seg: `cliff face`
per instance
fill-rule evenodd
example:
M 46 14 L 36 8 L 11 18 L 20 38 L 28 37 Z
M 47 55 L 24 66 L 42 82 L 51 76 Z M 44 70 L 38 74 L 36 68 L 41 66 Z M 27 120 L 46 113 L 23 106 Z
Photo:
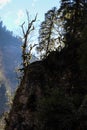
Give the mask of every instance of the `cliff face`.
M 60 52 L 52 52 L 46 59 L 42 61 L 38 61 L 31 64 L 27 67 L 23 78 L 19 86 L 15 95 L 11 111 L 10 111 L 8 119 L 6 119 L 7 124 L 5 130 L 56 130 L 68 130 L 66 129 L 73 130 L 83 130 L 87 128 L 87 118 L 83 118 L 87 115 L 85 115 L 86 111 L 86 107 L 84 107 L 86 103 L 86 92 L 87 92 L 86 88 L 87 86 L 85 85 L 86 86 L 84 92 L 83 89 L 82 82 L 80 79 L 79 71 L 78 70 L 78 66 L 75 60 L 75 58 L 72 54 L 71 51 L 67 51 L 67 49 L 66 49 Z M 82 111 L 85 110 L 84 112 Z

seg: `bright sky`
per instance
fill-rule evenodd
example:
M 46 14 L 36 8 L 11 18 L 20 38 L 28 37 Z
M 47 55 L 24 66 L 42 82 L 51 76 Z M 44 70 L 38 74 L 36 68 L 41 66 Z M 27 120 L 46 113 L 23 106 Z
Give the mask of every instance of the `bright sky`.
M 53 7 L 59 7 L 60 0 L 0 0 L 0 18 L 3 22 L 4 24 L 7 28 L 8 29 L 12 31 L 16 34 L 21 33 L 18 31 L 20 27 L 18 26 L 20 25 L 25 21 L 26 17 L 26 10 L 28 10 L 31 17 L 32 18 L 34 18 L 36 13 L 38 13 L 38 17 L 37 18 L 39 22 L 43 21 L 44 19 L 44 15 L 47 11 Z

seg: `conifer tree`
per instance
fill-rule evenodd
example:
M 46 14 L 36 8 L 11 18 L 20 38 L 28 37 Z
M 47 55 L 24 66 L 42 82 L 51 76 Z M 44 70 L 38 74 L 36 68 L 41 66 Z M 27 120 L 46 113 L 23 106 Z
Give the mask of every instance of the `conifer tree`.
M 62 24 L 58 15 L 58 10 L 54 7 L 45 14 L 45 19 L 41 24 L 39 31 L 39 39 L 38 37 L 39 42 L 39 46 L 37 48 L 38 51 L 42 53 L 41 55 L 43 59 L 44 55 L 46 57 L 51 51 L 55 51 L 57 47 L 61 44 L 62 44 L 62 39 L 63 39 L 62 35 L 63 31 Z
M 64 24 L 65 34 L 65 38 L 68 45 L 73 39 L 73 41 L 75 40 L 79 40 L 80 43 L 80 37 L 82 36 L 81 33 L 86 24 L 87 8 L 86 10 L 87 2 L 87 1 L 83 0 L 71 0 L 73 1 L 69 0 L 62 0 L 61 2 L 61 6 L 59 10 L 61 12 L 62 10 L 62 14 L 61 18 L 65 21 Z
M 44 51 L 42 52 L 46 54 L 44 55 L 47 55 L 49 51 L 49 49 L 52 43 L 52 32 L 54 25 L 54 21 L 56 12 L 56 8 L 52 8 L 54 9 L 48 11 L 45 15 L 45 21 L 42 22 L 40 27 L 39 34 L 39 45 L 38 50 L 40 51 Z

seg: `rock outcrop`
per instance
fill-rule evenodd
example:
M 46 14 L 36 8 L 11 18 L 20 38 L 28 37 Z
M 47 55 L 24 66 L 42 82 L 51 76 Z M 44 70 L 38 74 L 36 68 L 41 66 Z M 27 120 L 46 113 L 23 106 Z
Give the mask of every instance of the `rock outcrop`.
M 85 84 L 81 84 L 84 83 L 80 79 L 80 75 L 78 65 L 76 59 L 72 53 L 73 52 L 69 49 L 64 49 L 60 52 L 52 52 L 46 59 L 32 63 L 26 68 L 25 72 L 19 87 L 18 88 L 14 98 L 12 108 L 6 121 L 7 122 L 5 130 L 83 130 L 87 129 L 87 114 L 86 116 L 87 110 L 86 101 L 87 85 Z M 83 109 L 84 107 L 84 111 L 83 113 Z

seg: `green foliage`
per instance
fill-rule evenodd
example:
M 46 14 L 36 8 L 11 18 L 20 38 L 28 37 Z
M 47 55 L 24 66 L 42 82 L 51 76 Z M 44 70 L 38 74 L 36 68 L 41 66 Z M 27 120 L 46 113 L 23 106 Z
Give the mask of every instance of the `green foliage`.
M 59 45 L 63 46 L 61 45 L 62 43 L 63 38 L 62 36 L 63 30 L 61 22 L 58 15 L 58 10 L 54 7 L 45 14 L 45 20 L 41 23 L 39 31 L 39 39 L 38 37 L 39 41 L 39 44 L 37 48 L 37 49 L 41 54 L 41 58 L 48 56 L 48 55 L 51 51 L 55 51 L 58 47 Z
M 24 78 L 21 85 L 25 82 L 21 89 L 23 88 L 22 93 L 24 97 L 24 94 L 28 93 L 28 102 L 26 99 L 24 105 L 23 103 L 19 103 L 15 108 L 20 112 L 19 117 L 19 122 L 17 122 L 21 130 L 25 128 L 22 127 L 23 123 L 24 122 L 22 121 L 26 119 L 25 115 L 26 113 L 25 111 L 29 112 L 29 122 L 25 123 L 29 125 L 27 128 L 28 130 L 30 126 L 31 129 L 40 130 L 83 130 L 87 129 L 87 81 L 84 82 L 82 78 L 84 78 L 84 74 L 87 80 L 87 60 L 86 62 L 87 56 L 87 44 L 86 46 L 87 39 L 87 35 L 86 14 L 86 10 L 84 1 L 74 0 L 62 0 L 60 9 L 58 11 L 56 8 L 52 8 L 54 9 L 48 11 L 45 15 L 45 20 L 41 25 L 39 33 L 40 33 L 39 40 L 39 45 L 38 49 L 44 54 L 49 57 L 41 62 L 39 62 L 39 69 L 35 68 L 35 66 L 34 65 L 38 66 L 38 62 L 32 65 L 31 66 L 31 70 L 28 70 L 27 74 L 25 75 L 29 76 Z M 28 57 L 27 52 L 26 54 L 27 41 L 27 37 L 29 33 L 29 30 L 25 34 L 23 27 L 24 23 L 22 26 L 24 36 L 25 36 L 23 47 L 23 62 L 24 68 L 29 64 L 25 64 Z M 59 52 L 59 50 L 51 53 L 52 55 L 48 54 L 53 50 L 57 50 L 55 48 L 55 45 L 57 39 L 58 41 L 57 45 L 64 43 L 66 47 Z M 21 114 L 25 114 L 21 116 L 24 119 L 20 121 L 20 116 Z M 54 33 L 57 28 L 58 36 L 57 35 L 52 33 Z M 33 26 L 32 25 L 33 21 L 29 24 L 31 25 L 29 29 Z M 28 90 L 28 85 L 30 85 L 29 92 L 29 94 L 27 90 Z M 30 82 L 28 81 L 28 77 L 30 78 Z M 21 95 L 19 91 L 19 93 L 17 96 Z M 13 124 L 15 122 L 14 118 L 13 120 Z M 42 63 L 42 67 L 40 68 L 41 63 Z M 15 103 L 14 106 L 16 104 L 16 100 L 15 99 Z M 33 65 L 34 68 L 32 68 Z M 84 18 L 84 23 L 83 21 Z M 45 70 L 47 71 L 42 71 Z M 28 75 L 31 74 L 33 75 Z M 27 120 L 28 122 L 28 117 Z
M 82 1 L 75 0 L 69 1 L 71 0 L 62 0 L 60 9 L 54 11 L 54 18 L 57 18 L 58 22 L 60 18 L 60 22 L 56 25 L 56 27 L 60 25 L 60 26 L 57 31 L 58 33 L 61 32 L 61 38 L 58 42 L 64 42 L 67 49 L 67 45 L 69 47 L 68 48 L 71 52 L 70 56 L 68 60 L 72 59 L 71 68 L 69 68 L 70 73 L 72 73 L 72 77 L 71 78 L 72 82 L 72 86 L 68 86 L 71 88 L 73 85 L 74 87 L 75 88 L 71 90 L 72 95 L 67 95 L 67 93 L 65 93 L 63 89 L 56 89 L 52 91 L 54 92 L 50 92 L 50 96 L 46 96 L 39 100 L 39 104 L 37 108 L 38 112 L 37 115 L 38 119 L 37 124 L 38 122 L 38 129 L 43 130 L 56 130 L 54 129 L 63 130 L 71 130 L 76 129 L 76 130 L 80 128 L 82 130 L 82 128 L 85 129 L 85 125 L 82 125 L 82 122 L 79 122 L 85 119 L 81 118 L 86 114 L 86 107 L 87 107 L 84 95 L 87 91 L 87 81 L 86 83 L 87 77 L 87 28 L 87 2 L 82 0 Z M 45 54 L 49 53 L 50 52 L 52 48 L 48 47 L 51 46 L 51 42 L 48 41 L 50 41 L 54 38 L 55 40 L 55 35 L 52 35 L 52 31 L 54 27 L 55 29 L 54 23 L 58 23 L 51 19 L 52 17 L 51 11 L 53 12 L 53 11 L 54 10 L 49 10 L 45 16 L 45 21 L 41 23 L 39 42 L 39 47 L 40 51 L 44 50 Z M 50 25 L 46 18 L 48 18 L 49 15 L 51 26 L 51 28 L 49 27 Z M 55 46 L 55 42 L 53 40 L 53 46 Z M 84 103 L 85 111 L 83 107 L 81 107 Z M 47 27 L 49 31 L 46 32 Z M 62 26 L 61 26 L 59 23 L 62 23 Z M 85 77 L 85 83 L 83 80 Z M 78 125 L 75 128 L 74 125 Z M 51 37 L 46 37 L 49 35 Z M 62 28 L 62 31 L 59 29 Z M 69 67 L 68 65 L 67 68 Z M 79 128 L 78 126 L 79 123 Z
M 84 27 L 84 26 L 86 23 L 85 24 L 86 13 L 87 9 L 86 11 L 85 5 L 87 4 L 86 2 L 82 0 L 83 1 L 75 0 L 71 0 L 73 1 L 67 0 L 62 0 L 61 2 L 61 6 L 59 10 L 60 14 L 62 10 L 62 14 L 61 18 L 65 21 L 64 23 L 65 35 L 66 43 L 71 44 L 70 42 L 72 42 L 75 38 L 76 42 L 78 39 L 80 43 L 80 41 L 81 33 Z
M 79 71 L 80 73 L 80 70 L 82 75 L 84 75 L 79 78 L 82 78 L 83 76 L 83 80 L 85 78 L 86 80 L 87 74 L 87 59 L 86 61 L 87 57 L 87 43 L 86 45 L 87 39 L 87 1 L 81 0 L 82 1 L 78 0 L 71 0 L 73 1 L 67 0 L 62 0 L 61 2 L 61 6 L 59 10 L 60 13 L 60 15 L 62 10 L 62 14 L 60 18 L 64 20 L 62 21 L 65 21 L 63 25 L 64 25 L 65 35 L 64 34 L 65 40 L 65 45 L 68 45 L 71 50 L 72 48 L 73 55 L 75 58 L 73 59 L 76 59 L 78 65 Z
M 86 8 L 87 3 L 84 1 L 78 1 L 71 0 L 73 1 L 67 0 L 61 0 L 61 5 L 59 9 L 57 10 L 55 7 L 48 11 L 45 15 L 45 19 L 41 24 L 39 32 L 39 44 L 37 48 L 37 50 L 41 53 L 41 57 L 47 56 L 51 51 L 54 51 L 59 48 L 60 45 L 61 47 L 61 48 L 70 44 L 70 45 L 75 43 L 76 44 L 80 44 L 81 36 L 82 31 L 85 26 L 84 25 L 86 24 L 86 20 L 85 20 L 87 15 L 86 14 L 87 9 Z M 74 41 L 73 43 L 71 42 Z

